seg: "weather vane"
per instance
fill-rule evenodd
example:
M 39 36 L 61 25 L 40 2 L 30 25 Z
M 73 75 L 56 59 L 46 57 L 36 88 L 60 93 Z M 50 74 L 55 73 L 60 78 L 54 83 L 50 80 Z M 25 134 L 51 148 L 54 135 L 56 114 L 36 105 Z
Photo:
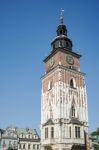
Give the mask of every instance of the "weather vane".
M 61 7 L 60 19 L 61 24 L 63 24 L 64 20 L 64 16 L 63 13 L 64 11 Z

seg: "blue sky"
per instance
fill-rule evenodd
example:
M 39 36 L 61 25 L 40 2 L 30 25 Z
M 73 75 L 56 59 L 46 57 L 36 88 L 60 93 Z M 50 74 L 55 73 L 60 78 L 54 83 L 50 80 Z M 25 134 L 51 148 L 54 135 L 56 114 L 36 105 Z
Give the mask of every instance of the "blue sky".
M 99 0 L 44 0 L 40 1 L 36 0 L 0 0 L 0 128 L 4 128 L 8 126 L 29 127 L 39 129 L 40 125 L 40 108 L 41 86 L 41 79 L 40 79 L 44 72 L 44 68 L 43 59 L 50 53 L 51 49 L 50 44 L 52 40 L 56 35 L 56 30 L 59 23 L 60 10 L 62 7 L 65 11 L 64 13 L 65 21 L 68 31 L 68 35 L 73 42 L 73 51 L 82 53 L 81 64 L 81 71 L 86 73 L 86 79 L 88 99 L 89 113 L 89 119 L 90 131 L 92 131 L 99 127 L 99 63 Z

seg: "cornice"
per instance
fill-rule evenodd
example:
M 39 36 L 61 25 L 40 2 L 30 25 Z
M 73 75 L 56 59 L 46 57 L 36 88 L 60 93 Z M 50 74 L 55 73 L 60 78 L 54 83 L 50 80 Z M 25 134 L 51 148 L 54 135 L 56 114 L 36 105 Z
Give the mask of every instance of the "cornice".
M 58 52 L 60 52 L 58 51 L 62 52 L 66 54 L 70 54 L 78 58 L 82 57 L 81 56 L 80 54 L 74 52 L 64 48 L 58 48 L 54 50 L 52 50 L 52 52 L 42 61 L 45 62 L 48 60 L 54 55 Z
M 59 65 L 55 66 L 55 67 L 51 69 L 40 78 L 43 79 L 51 74 L 58 69 L 63 69 L 72 73 L 73 73 L 84 76 L 87 75 L 85 73 L 72 69 L 66 67 L 61 65 Z

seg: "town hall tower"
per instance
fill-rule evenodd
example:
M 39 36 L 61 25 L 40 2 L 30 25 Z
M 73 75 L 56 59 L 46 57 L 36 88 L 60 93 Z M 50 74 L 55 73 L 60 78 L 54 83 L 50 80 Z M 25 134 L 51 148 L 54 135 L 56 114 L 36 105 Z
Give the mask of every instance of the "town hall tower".
M 61 13 L 59 26 L 57 28 L 57 35 L 51 44 L 52 48 L 52 50 L 50 54 L 44 59 L 45 67 L 45 73 L 42 78 L 42 83 L 41 104 L 41 149 L 44 150 L 70 150 L 77 145 L 82 147 L 82 149 L 85 144 L 85 135 L 88 131 L 88 113 L 87 98 L 85 80 L 85 75 L 80 69 L 80 61 L 81 55 L 77 53 L 72 50 L 72 45 L 73 45 L 71 40 L 68 36 L 67 33 L 67 29 L 65 25 L 64 24 L 64 18 L 62 13 Z

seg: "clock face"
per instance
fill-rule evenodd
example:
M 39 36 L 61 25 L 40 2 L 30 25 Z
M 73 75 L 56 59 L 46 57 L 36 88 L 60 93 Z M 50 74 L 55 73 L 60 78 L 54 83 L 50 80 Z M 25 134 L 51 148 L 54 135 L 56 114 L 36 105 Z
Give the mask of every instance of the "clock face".
M 54 65 L 55 61 L 53 57 L 49 60 L 49 66 L 52 67 Z
M 66 60 L 68 64 L 73 65 L 74 64 L 74 60 L 72 56 L 71 55 L 67 55 L 66 58 Z

